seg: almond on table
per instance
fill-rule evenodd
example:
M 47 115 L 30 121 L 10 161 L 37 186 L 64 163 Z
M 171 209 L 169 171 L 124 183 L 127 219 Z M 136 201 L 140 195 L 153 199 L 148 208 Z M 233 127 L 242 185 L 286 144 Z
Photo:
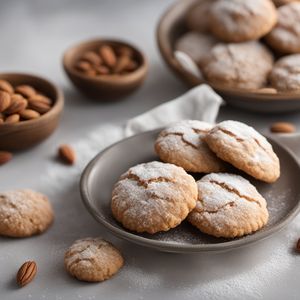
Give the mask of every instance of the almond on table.
M 271 132 L 276 133 L 294 133 L 296 131 L 296 127 L 291 123 L 287 122 L 275 122 L 277 123 L 273 123 L 270 129 Z
M 75 152 L 72 147 L 66 144 L 64 144 L 60 146 L 58 150 L 58 154 L 62 161 L 70 165 L 73 165 L 75 163 L 76 157 Z
M 36 275 L 37 271 L 37 266 L 36 262 L 32 261 L 27 261 L 22 265 L 18 271 L 16 278 L 17 284 L 21 287 L 25 286 L 26 285 L 32 281 Z
M 13 156 L 11 152 L 4 151 L 0 151 L 0 166 L 5 164 L 11 160 Z

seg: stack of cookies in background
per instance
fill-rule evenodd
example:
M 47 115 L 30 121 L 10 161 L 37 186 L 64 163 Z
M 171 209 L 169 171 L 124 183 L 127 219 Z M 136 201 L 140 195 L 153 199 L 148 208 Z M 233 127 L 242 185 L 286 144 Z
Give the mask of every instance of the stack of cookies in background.
M 245 1 L 233 0 L 199 0 L 186 15 L 186 24 L 187 32 L 178 39 L 175 45 L 175 50 L 186 53 L 198 66 L 205 81 L 216 86 L 270 93 L 300 93 L 300 1 L 258 0 Z

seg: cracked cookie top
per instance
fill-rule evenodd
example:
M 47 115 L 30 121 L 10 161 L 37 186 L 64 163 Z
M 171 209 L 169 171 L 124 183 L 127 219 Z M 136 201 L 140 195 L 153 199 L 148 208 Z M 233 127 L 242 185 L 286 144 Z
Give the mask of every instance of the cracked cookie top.
M 232 238 L 249 234 L 261 228 L 267 223 L 268 219 L 267 203 L 263 197 L 258 192 L 254 186 L 247 180 L 240 176 L 226 173 L 213 173 L 205 176 L 197 182 L 198 186 L 198 200 L 195 209 L 188 215 L 188 221 L 205 233 L 219 237 L 225 237 Z
M 212 32 L 219 38 L 227 42 L 241 42 L 259 39 L 270 31 L 276 23 L 277 19 L 277 12 L 272 0 L 253 0 L 249 1 L 241 0 L 218 0 L 210 7 L 210 27 Z
M 226 44 L 222 43 L 215 45 L 205 58 L 206 59 L 200 61 L 200 66 L 206 80 L 214 84 L 234 88 L 253 90 L 260 88 L 266 85 L 268 75 L 272 68 L 273 64 L 273 55 L 264 45 L 256 41 L 250 42 Z
M 103 281 L 113 276 L 124 264 L 124 260 L 120 252 L 110 243 L 100 238 L 87 238 L 75 241 L 65 254 L 64 262 L 66 270 L 73 276 L 78 279 L 83 281 L 96 282 Z
M 258 179 L 269 183 L 274 182 L 280 177 L 280 167 L 279 160 L 276 154 L 275 154 L 271 145 L 266 139 L 253 128 L 243 123 L 235 121 L 225 121 L 218 124 L 206 135 L 205 140 L 212 151 L 216 153 L 217 156 L 231 164 L 237 168 Z
M 131 168 L 121 176 L 119 180 L 115 185 L 112 194 L 111 208 L 113 216 L 127 229 L 138 232 L 147 232 L 152 234 L 161 231 L 166 231 L 180 224 L 186 217 L 191 210 L 195 207 L 197 198 L 197 186 L 194 178 L 186 173 L 183 168 L 171 164 L 154 161 L 154 162 L 140 164 Z
M 185 169 L 186 171 L 204 173 L 217 172 L 224 171 L 226 167 L 224 162 L 219 159 L 209 148 L 203 138 L 211 130 L 212 126 L 208 123 L 195 120 L 186 120 L 174 124 L 162 131 L 159 135 L 155 143 L 155 149 L 161 160 L 168 163 L 172 163 Z
M 300 53 L 300 2 L 296 3 L 291 3 L 283 6 L 278 9 L 278 21 L 276 25 L 272 30 L 266 37 L 267 43 L 274 49 L 282 53 L 289 54 L 296 53 Z
M 25 237 L 41 233 L 47 229 L 53 221 L 54 216 L 52 207 L 46 196 L 32 190 L 26 189 L 22 190 L 17 190 L 4 192 L 0 193 L 0 235 L 15 237 Z

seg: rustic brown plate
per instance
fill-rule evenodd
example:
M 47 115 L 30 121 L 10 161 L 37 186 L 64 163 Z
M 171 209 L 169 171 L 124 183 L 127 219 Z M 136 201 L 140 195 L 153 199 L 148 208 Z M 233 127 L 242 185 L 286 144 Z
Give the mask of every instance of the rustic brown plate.
M 13 124 L 6 124 L 4 123 L 0 125 L 0 150 L 22 150 L 33 146 L 41 142 L 51 135 L 57 127 L 62 113 L 64 102 L 63 94 L 59 88 L 49 81 L 39 76 L 29 74 L 17 73 L 0 73 L 0 79 L 7 80 L 14 86 L 22 84 L 27 84 L 32 86 L 52 100 L 54 104 L 50 110 L 37 119 L 25 121 Z
M 266 227 L 256 233 L 237 239 L 231 239 L 215 238 L 202 233 L 194 227 L 186 222 L 167 232 L 158 233 L 153 235 L 147 234 L 136 234 L 125 229 L 112 217 L 110 206 L 112 188 L 122 173 L 123 173 L 129 168 L 139 163 L 158 160 L 158 158 L 154 151 L 154 142 L 160 130 L 154 130 L 137 135 L 123 140 L 111 146 L 100 153 L 90 162 L 82 174 L 80 186 L 83 201 L 87 209 L 96 220 L 117 236 L 137 244 L 167 252 L 196 252 L 223 251 L 245 246 L 266 238 L 277 232 L 290 222 L 296 216 L 300 209 L 300 186 L 298 183 L 300 176 L 300 167 L 296 159 L 292 153 L 275 142 L 271 140 L 274 149 L 281 161 L 282 169 L 280 179 L 273 184 L 267 184 L 248 178 L 257 188 L 267 201 L 270 218 Z M 137 147 L 137 145 L 143 145 L 143 147 Z
M 83 42 L 73 46 L 66 51 L 63 58 L 63 66 L 65 71 L 72 82 L 81 92 L 91 98 L 102 100 L 108 100 L 120 98 L 131 93 L 139 87 L 144 82 L 148 69 L 148 63 L 144 54 L 134 46 L 124 41 L 107 39 L 97 39 Z M 94 77 L 87 76 L 76 70 L 75 64 L 84 53 L 88 51 L 96 51 L 102 44 L 107 44 L 113 46 L 126 46 L 133 49 L 139 66 L 136 70 L 130 73 L 122 75 L 105 75 Z
M 174 56 L 174 42 L 187 30 L 184 19 L 187 12 L 194 4 L 202 0 L 186 0 L 182 1 L 177 1 L 174 5 L 170 7 L 160 20 L 157 29 L 157 40 L 160 51 L 163 58 L 172 71 L 176 75 L 189 86 L 195 86 L 204 83 L 200 79 L 185 70 L 179 63 Z M 273 113 L 290 112 L 300 109 L 300 94 L 285 94 L 281 93 L 275 94 L 267 94 L 255 92 L 251 92 L 239 89 L 226 88 L 225 86 L 210 85 L 231 105 L 252 111 Z

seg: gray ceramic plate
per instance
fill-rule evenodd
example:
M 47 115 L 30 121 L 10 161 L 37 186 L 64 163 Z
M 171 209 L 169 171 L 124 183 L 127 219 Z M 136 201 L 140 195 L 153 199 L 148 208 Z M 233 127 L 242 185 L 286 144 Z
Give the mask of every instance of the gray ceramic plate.
M 176 228 L 169 231 L 152 235 L 146 234 L 138 234 L 130 232 L 123 228 L 112 216 L 110 208 L 111 193 L 113 188 L 114 183 L 118 180 L 119 176 L 129 168 L 139 163 L 158 160 L 153 148 L 154 141 L 158 134 L 159 130 L 155 130 L 137 135 L 123 140 L 111 146 L 100 153 L 90 162 L 82 174 L 81 183 L 81 193 L 85 206 L 94 218 L 114 234 L 119 237 L 141 245 L 157 249 L 162 251 L 175 252 L 188 252 L 221 251 L 241 247 L 268 237 L 272 234 L 277 232 L 290 222 L 296 215 L 300 208 L 300 187 L 299 183 L 300 173 L 300 168 L 296 159 L 292 153 L 273 141 L 271 142 L 280 159 L 282 168 L 280 180 L 273 184 L 267 184 L 248 178 L 257 188 L 267 200 L 270 217 L 269 223 L 265 228 L 258 232 L 238 239 L 229 240 L 211 237 L 202 233 L 186 222 L 184 222 Z

